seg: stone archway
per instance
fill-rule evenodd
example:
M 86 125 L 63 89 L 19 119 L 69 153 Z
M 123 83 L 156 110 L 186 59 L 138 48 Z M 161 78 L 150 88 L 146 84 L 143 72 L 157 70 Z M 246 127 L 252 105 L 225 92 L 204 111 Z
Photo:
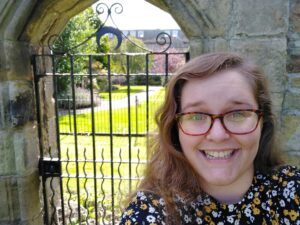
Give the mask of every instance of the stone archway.
M 40 209 L 38 168 L 39 140 L 36 123 L 35 106 L 35 98 L 31 65 L 31 55 L 35 53 L 46 53 L 47 41 L 50 36 L 61 31 L 69 19 L 95 2 L 97 0 L 43 0 L 17 1 L 3 0 L 0 4 L 0 146 L 0 206 L 0 224 L 42 224 Z M 191 54 L 196 55 L 203 52 L 218 51 L 238 51 L 254 57 L 265 69 L 270 76 L 271 90 L 275 100 L 276 111 L 280 118 L 285 145 L 292 155 L 299 155 L 300 122 L 300 110 L 299 106 L 300 92 L 299 77 L 300 40 L 299 17 L 300 0 L 285 1 L 277 0 L 255 0 L 250 2 L 242 0 L 209 1 L 205 0 L 187 2 L 183 0 L 146 0 L 172 15 L 191 42 Z M 295 157 L 296 161 L 299 165 L 299 157 Z

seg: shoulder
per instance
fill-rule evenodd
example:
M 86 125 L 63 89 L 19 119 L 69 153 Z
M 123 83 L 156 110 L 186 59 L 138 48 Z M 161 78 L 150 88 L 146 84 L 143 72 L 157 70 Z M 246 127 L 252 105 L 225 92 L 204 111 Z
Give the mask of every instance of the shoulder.
M 165 212 L 165 203 L 163 199 L 159 196 L 153 193 L 141 191 L 138 191 L 136 195 L 125 210 L 122 215 L 120 225 L 131 224 L 142 224 L 146 225 L 150 224 L 155 225 L 161 225 L 165 224 L 164 221 L 166 213 Z
M 299 208 L 297 209 L 299 212 L 300 192 L 300 171 L 294 166 L 284 166 L 275 171 L 271 176 L 271 186 L 273 191 L 271 192 L 275 194 L 275 196 L 271 195 L 280 202 L 280 206 L 284 208 L 286 207 L 289 208 L 289 207 L 294 208 Z
M 296 188 L 298 187 L 299 189 L 300 181 L 300 173 L 299 169 L 296 168 L 298 167 L 286 165 L 281 167 L 272 173 L 271 180 L 280 188 Z

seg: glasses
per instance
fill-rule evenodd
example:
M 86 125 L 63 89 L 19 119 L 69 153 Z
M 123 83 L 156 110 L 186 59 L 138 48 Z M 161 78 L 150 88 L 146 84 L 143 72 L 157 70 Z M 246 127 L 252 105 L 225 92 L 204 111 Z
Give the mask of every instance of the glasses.
M 235 110 L 231 111 L 221 114 L 212 114 L 199 112 L 195 112 L 181 113 L 176 114 L 176 120 L 182 132 L 188 135 L 195 136 L 204 135 L 208 133 L 212 127 L 215 120 L 220 118 L 221 123 L 226 131 L 232 134 L 236 134 L 240 135 L 244 134 L 248 134 L 252 132 L 257 128 L 259 121 L 263 114 L 260 110 L 248 109 L 243 110 Z

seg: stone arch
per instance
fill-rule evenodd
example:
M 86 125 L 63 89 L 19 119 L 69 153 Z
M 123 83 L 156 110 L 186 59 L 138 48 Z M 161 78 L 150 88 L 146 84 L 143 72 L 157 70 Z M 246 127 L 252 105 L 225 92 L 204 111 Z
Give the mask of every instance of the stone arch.
M 35 111 L 35 99 L 32 70 L 30 61 L 32 53 L 46 53 L 47 41 L 50 36 L 61 31 L 69 19 L 95 2 L 97 0 L 22 0 L 18 1 L 2 0 L 0 4 L 0 146 L 0 203 L 1 207 L 0 216 L 0 224 L 42 224 L 40 211 L 38 168 L 39 145 Z M 217 0 L 192 0 L 188 2 L 181 0 L 146 0 L 154 5 L 170 13 L 190 40 L 191 52 L 192 56 L 200 53 L 214 51 L 237 51 L 253 56 L 265 69 L 270 76 L 271 90 L 275 100 L 276 110 L 280 118 L 285 145 L 292 155 L 299 155 L 299 146 L 300 130 L 300 110 L 299 106 L 300 92 L 299 60 L 300 56 L 300 31 L 299 27 L 300 21 L 299 13 L 300 1 L 296 0 L 283 1 L 279 0 L 255 0 L 250 2 L 241 0 L 225 0 L 221 2 Z M 296 163 L 299 164 L 299 157 L 294 157 Z

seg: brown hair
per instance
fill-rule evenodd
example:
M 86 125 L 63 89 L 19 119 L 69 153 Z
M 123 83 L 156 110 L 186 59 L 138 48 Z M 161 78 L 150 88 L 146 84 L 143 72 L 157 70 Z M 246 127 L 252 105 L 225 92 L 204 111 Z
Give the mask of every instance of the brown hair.
M 176 194 L 191 200 L 195 195 L 199 194 L 200 188 L 199 182 L 197 178 L 197 174 L 183 155 L 178 138 L 178 130 L 174 115 L 180 111 L 180 104 L 181 90 L 187 81 L 211 76 L 220 71 L 229 70 L 235 70 L 247 77 L 251 83 L 256 100 L 259 108 L 263 113 L 263 124 L 258 152 L 254 162 L 255 169 L 267 174 L 276 167 L 282 164 L 281 157 L 278 150 L 278 146 L 275 142 L 275 119 L 272 111 L 270 95 L 268 89 L 266 78 L 261 69 L 253 63 L 236 54 L 230 53 L 212 53 L 199 56 L 193 59 L 180 68 L 174 76 L 169 81 L 166 89 L 165 102 L 156 114 L 156 122 L 158 126 L 158 133 L 150 146 L 153 154 L 147 166 L 145 177 L 138 189 L 152 191 L 166 199 L 167 205 L 167 210 L 174 212 L 174 207 L 172 207 L 172 197 Z

